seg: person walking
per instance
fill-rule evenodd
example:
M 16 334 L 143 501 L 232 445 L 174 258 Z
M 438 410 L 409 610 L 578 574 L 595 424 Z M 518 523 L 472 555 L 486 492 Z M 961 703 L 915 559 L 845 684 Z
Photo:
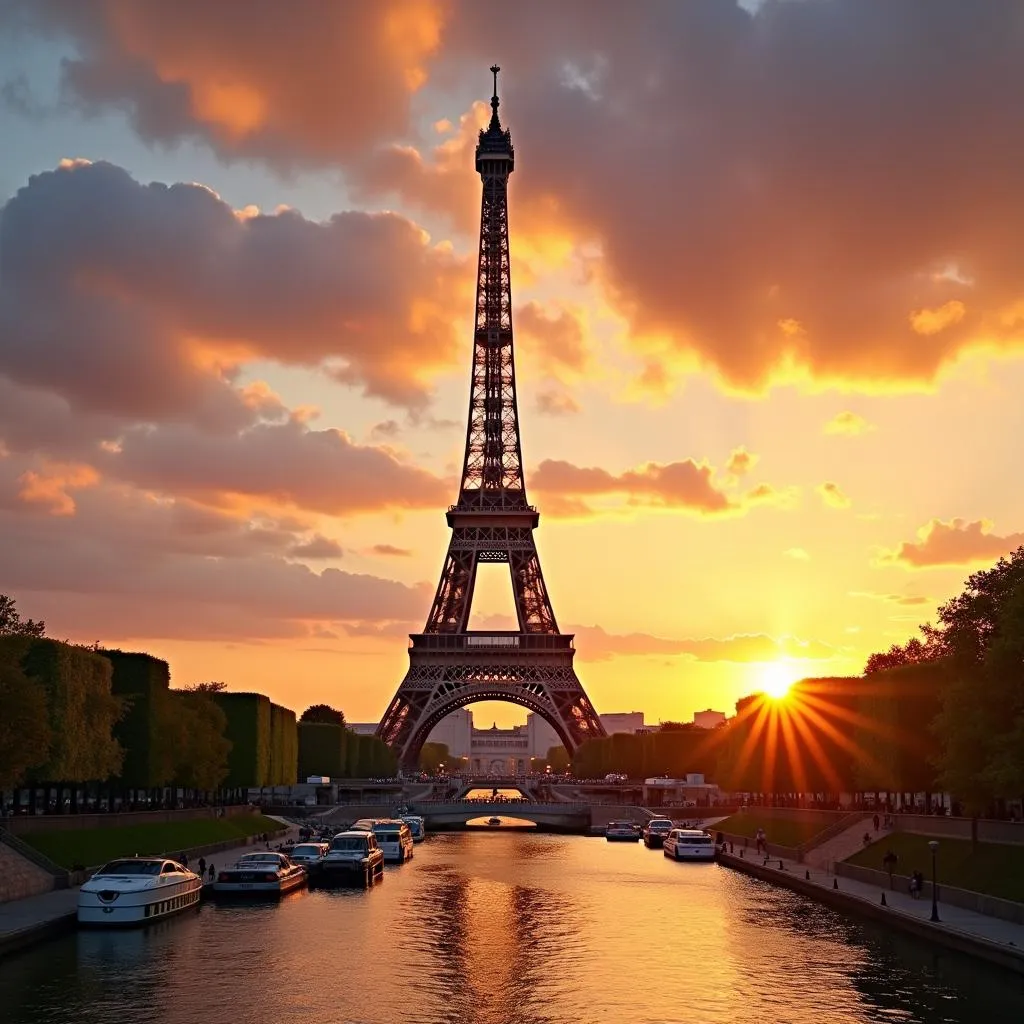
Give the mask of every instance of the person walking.
M 200 878 L 205 877 L 206 867 L 205 857 L 200 856 L 198 863 L 198 874 Z
M 211 884 L 215 878 L 215 866 L 212 861 L 208 866 L 208 879 Z
M 873 817 L 873 821 L 874 831 L 878 833 L 880 825 L 880 820 L 879 816 L 876 812 Z

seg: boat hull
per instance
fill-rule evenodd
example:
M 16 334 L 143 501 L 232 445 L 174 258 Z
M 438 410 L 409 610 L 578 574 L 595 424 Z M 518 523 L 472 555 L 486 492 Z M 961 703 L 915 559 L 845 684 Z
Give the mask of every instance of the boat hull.
M 680 862 L 684 861 L 711 862 L 715 860 L 716 854 L 714 846 L 708 849 L 692 850 L 678 849 L 672 850 L 667 847 L 664 850 L 665 856 Z
M 114 900 L 105 900 L 97 893 L 80 891 L 77 909 L 77 919 L 80 924 L 104 926 L 141 925 L 169 917 L 198 905 L 202 897 L 202 881 L 195 879 L 156 888 L 119 893 Z
M 271 882 L 249 882 L 217 881 L 213 883 L 213 891 L 219 897 L 262 898 L 277 898 L 286 894 L 307 884 L 308 878 L 306 872 L 302 871 L 286 878 Z

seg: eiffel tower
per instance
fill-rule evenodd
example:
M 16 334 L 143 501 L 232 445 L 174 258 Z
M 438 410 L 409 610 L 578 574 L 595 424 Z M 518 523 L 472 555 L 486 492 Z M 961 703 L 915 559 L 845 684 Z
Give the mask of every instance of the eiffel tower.
M 446 513 L 452 536 L 437 590 L 423 633 L 410 635 L 410 666 L 376 732 L 396 754 L 402 768 L 414 768 L 427 735 L 450 711 L 483 700 L 511 702 L 539 715 L 552 726 L 571 755 L 584 740 L 606 734 L 575 672 L 573 634 L 560 634 L 545 584 L 534 538 L 540 515 L 526 500 L 514 372 L 506 183 L 515 163 L 510 131 L 502 129 L 498 114 L 497 66 L 493 66 L 492 116 L 488 128 L 480 132 L 474 163 L 483 183 L 471 387 L 465 455 L 458 500 Z M 513 631 L 472 631 L 467 628 L 479 563 L 508 563 L 519 628 Z

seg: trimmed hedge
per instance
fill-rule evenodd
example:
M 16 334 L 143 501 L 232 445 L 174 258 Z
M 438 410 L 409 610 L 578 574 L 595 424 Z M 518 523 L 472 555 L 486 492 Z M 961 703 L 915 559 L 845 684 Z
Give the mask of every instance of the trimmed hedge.
M 230 788 L 261 787 L 270 784 L 271 715 L 269 698 L 261 694 L 220 692 L 213 695 L 227 717 L 227 737 L 232 744 L 228 762 L 229 772 L 224 784 Z
M 346 748 L 353 737 L 341 725 L 328 723 L 301 721 L 298 725 L 298 777 L 301 782 L 314 775 L 326 776 L 332 778 L 345 777 L 347 773 L 346 756 Z
M 271 717 L 270 774 L 269 785 L 292 785 L 297 781 L 298 769 L 298 737 L 296 717 L 294 711 L 272 703 L 270 707 Z
M 23 649 L 21 666 L 26 675 L 40 683 L 46 692 L 52 739 L 47 763 L 32 771 L 30 779 L 40 781 L 85 782 L 109 779 L 120 771 L 123 757 L 122 747 L 113 736 L 113 729 L 122 714 L 122 705 L 112 693 L 112 666 L 106 658 L 92 650 L 48 639 L 31 639 Z
M 112 664 L 112 692 L 125 699 L 126 713 L 114 729 L 114 735 L 126 751 L 119 781 L 128 788 L 153 788 L 168 785 L 174 774 L 173 741 L 170 728 L 173 711 L 169 694 L 170 672 L 166 662 L 144 653 L 134 653 L 115 650 L 98 652 Z

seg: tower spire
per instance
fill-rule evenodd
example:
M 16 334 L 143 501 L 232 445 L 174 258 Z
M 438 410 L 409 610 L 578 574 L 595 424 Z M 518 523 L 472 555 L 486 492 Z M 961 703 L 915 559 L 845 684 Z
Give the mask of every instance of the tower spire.
M 491 100 L 492 116 L 490 128 L 496 128 L 500 129 L 500 121 L 498 115 L 498 109 L 500 102 L 498 95 L 497 76 L 501 69 L 498 65 L 492 65 L 490 69 L 493 76 L 493 92 Z

